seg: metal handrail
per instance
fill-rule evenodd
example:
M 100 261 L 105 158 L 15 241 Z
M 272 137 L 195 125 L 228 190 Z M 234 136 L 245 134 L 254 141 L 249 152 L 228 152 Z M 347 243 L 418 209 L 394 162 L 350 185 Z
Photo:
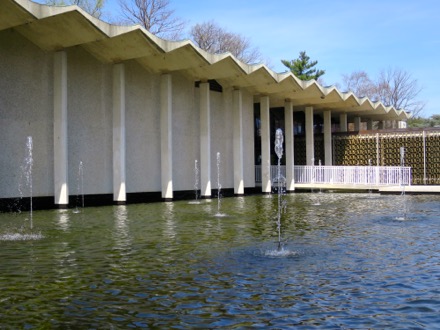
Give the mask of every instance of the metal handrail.
M 311 166 L 294 165 L 294 182 L 298 184 L 342 184 L 353 185 L 357 184 L 378 186 L 397 185 L 411 185 L 411 167 L 399 166 Z M 261 165 L 255 165 L 255 178 L 257 183 L 262 183 L 261 172 Z M 276 181 L 277 175 L 277 166 L 273 165 L 270 168 L 270 177 L 272 181 Z M 281 166 L 281 175 L 286 176 L 286 171 L 285 166 Z

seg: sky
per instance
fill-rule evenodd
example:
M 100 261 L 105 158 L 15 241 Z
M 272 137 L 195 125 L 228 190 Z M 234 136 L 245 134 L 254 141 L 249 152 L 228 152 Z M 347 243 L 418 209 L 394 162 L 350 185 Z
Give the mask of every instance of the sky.
M 418 98 L 426 103 L 422 116 L 427 118 L 440 112 L 440 4 L 438 0 L 274 0 L 224 0 L 220 1 L 198 0 L 170 0 L 170 9 L 175 9 L 174 14 L 187 22 L 188 29 L 195 24 L 213 20 L 219 25 L 231 32 L 238 33 L 250 39 L 252 45 L 258 48 L 275 72 L 284 72 L 287 68 L 281 63 L 282 59 L 292 60 L 298 58 L 300 51 L 305 51 L 310 58 L 318 61 L 316 68 L 327 71 L 322 77 L 326 86 L 342 82 L 342 75 L 358 71 L 366 71 L 372 80 L 376 78 L 381 70 L 395 68 L 407 71 L 422 89 Z M 119 9 L 117 0 L 107 0 L 106 9 L 110 15 L 117 15 Z

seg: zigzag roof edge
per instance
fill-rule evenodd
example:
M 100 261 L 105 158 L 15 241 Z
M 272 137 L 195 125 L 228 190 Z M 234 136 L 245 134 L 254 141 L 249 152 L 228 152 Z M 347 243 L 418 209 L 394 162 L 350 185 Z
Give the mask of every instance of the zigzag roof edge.
M 303 91 L 304 90 L 303 85 L 303 81 L 302 81 L 298 78 L 291 72 L 284 72 L 282 73 L 278 73 L 278 83 L 281 83 L 286 80 L 290 79 L 294 81 L 296 85 L 300 87 Z
M 399 117 L 403 112 L 407 119 L 412 116 L 403 109 L 396 109 L 391 106 L 388 107 L 380 102 L 374 102 L 366 97 L 359 98 L 352 92 L 342 92 L 334 86 L 326 87 L 321 86 L 316 80 L 303 81 L 298 78 L 291 72 L 277 73 L 263 64 L 248 64 L 241 61 L 230 53 L 216 54 L 210 53 L 198 47 L 190 40 L 173 41 L 160 38 L 151 33 L 143 27 L 139 25 L 126 26 L 108 23 L 98 18 L 94 17 L 76 5 L 64 6 L 53 6 L 36 3 L 30 0 L 13 0 L 16 4 L 20 6 L 36 19 L 41 19 L 74 11 L 79 13 L 99 30 L 109 38 L 113 37 L 134 31 L 139 30 L 154 43 L 164 52 L 169 52 L 185 46 L 189 46 L 210 64 L 214 64 L 227 58 L 231 58 L 242 71 L 248 75 L 261 69 L 271 76 L 274 82 L 281 83 L 283 80 L 291 78 L 304 90 L 311 87 L 315 87 L 325 96 L 335 91 L 340 96 L 342 101 L 346 101 L 352 97 L 360 105 L 367 102 L 375 109 L 382 107 L 384 112 L 387 113 L 394 110 Z
M 301 80 L 292 73 L 293 72 L 288 71 L 287 72 L 277 73 L 278 77 L 278 81 L 280 82 L 287 79 L 293 79 L 296 83 L 302 87 L 303 81 Z
M 274 82 L 279 83 L 278 78 L 278 74 L 269 68 L 264 64 L 262 63 L 257 63 L 259 64 L 255 64 L 249 65 L 251 72 L 248 73 L 252 73 L 261 70 L 265 71 L 266 73 L 270 75 Z
M 345 101 L 344 97 L 345 97 L 344 93 L 340 91 L 335 87 L 337 86 L 326 86 L 328 87 L 323 87 L 325 93 L 325 97 L 326 97 L 331 94 L 334 93 L 338 96 L 341 101 Z
M 37 3 L 29 0 L 12 0 L 37 19 L 41 19 L 47 17 L 59 14 L 65 12 L 65 8 L 71 7 L 67 11 L 71 11 L 73 7 L 78 7 L 74 5 L 66 6 L 51 6 L 44 4 Z
M 310 79 L 312 80 L 302 81 L 303 85 L 303 88 L 304 90 L 310 87 L 315 86 L 319 86 L 319 85 L 315 79 Z

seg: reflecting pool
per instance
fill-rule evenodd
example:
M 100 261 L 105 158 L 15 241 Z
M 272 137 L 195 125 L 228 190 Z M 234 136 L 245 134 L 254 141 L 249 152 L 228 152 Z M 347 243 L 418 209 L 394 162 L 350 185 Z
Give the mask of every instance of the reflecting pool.
M 33 231 L 29 227 L 26 213 L 0 215 L 0 328 L 24 328 L 29 329 L 52 328 L 73 329 L 162 328 L 185 329 L 191 328 L 334 329 L 439 328 L 440 321 L 440 196 L 385 196 L 367 194 L 297 193 L 285 196 L 288 208 L 281 218 L 283 250 L 277 253 L 277 196 L 255 196 L 222 199 L 222 217 L 216 216 L 217 200 L 203 200 L 198 204 L 181 201 L 177 202 L 89 208 L 81 209 L 79 213 L 69 210 L 33 211 Z

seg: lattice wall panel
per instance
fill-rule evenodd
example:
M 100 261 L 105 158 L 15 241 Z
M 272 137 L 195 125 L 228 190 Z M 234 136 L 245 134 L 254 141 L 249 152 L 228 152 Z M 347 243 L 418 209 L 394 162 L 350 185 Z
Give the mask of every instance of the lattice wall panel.
M 403 160 L 405 166 L 410 166 L 412 169 L 413 184 L 440 184 L 440 132 L 429 132 L 424 134 L 423 132 L 410 132 L 408 133 L 389 133 L 369 135 L 359 135 L 335 136 L 333 140 L 334 165 L 344 165 L 348 166 L 359 165 L 367 165 L 371 162 L 372 165 L 389 166 L 401 166 L 401 147 L 405 147 L 405 152 Z

